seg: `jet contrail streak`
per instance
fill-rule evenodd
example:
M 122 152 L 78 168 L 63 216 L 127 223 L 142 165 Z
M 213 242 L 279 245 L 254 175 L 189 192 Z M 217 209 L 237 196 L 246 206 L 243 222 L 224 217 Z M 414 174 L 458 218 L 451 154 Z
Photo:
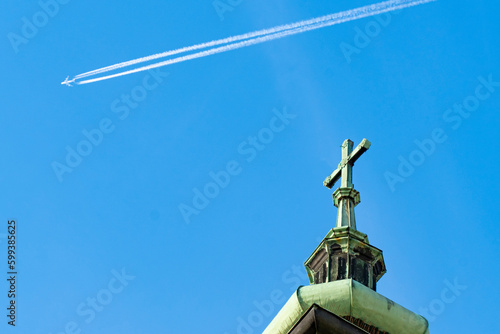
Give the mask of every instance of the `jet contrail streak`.
M 283 25 L 272 28 L 257 31 L 234 36 L 209 42 L 181 48 L 136 59 L 101 68 L 99 69 L 83 73 L 75 76 L 74 79 L 77 79 L 114 70 L 120 68 L 129 66 L 177 54 L 230 43 L 283 31 L 332 20 L 349 14 L 354 15 L 367 10 L 373 10 L 376 5 L 377 7 L 386 6 L 385 7 L 404 4 L 418 2 L 413 0 L 392 0 L 381 3 L 362 7 L 352 10 L 323 16 L 290 24 Z
M 113 65 L 77 75 L 71 81 L 115 70 L 121 68 L 177 54 L 220 45 L 224 45 L 203 51 L 178 57 L 161 62 L 114 74 L 81 81 L 75 83 L 80 85 L 109 79 L 185 61 L 240 48 L 265 42 L 304 32 L 366 17 L 435 1 L 437 0 L 392 0 L 350 10 L 299 22 L 280 26 L 209 42 L 165 52 Z

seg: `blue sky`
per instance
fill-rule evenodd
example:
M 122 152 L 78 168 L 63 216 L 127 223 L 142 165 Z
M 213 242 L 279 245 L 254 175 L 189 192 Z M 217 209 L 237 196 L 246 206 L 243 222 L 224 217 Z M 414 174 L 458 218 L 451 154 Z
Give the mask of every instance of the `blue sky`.
M 356 163 L 353 182 L 363 201 L 356 209 L 358 229 L 367 234 L 373 246 L 383 249 L 388 271 L 377 286 L 380 293 L 415 312 L 426 313 L 433 333 L 489 332 L 496 327 L 498 284 L 499 207 L 496 203 L 500 181 L 496 148 L 500 117 L 499 6 L 494 1 L 442 1 L 406 9 L 379 20 L 371 17 L 179 64 L 96 83 L 69 88 L 58 84 L 67 76 L 159 52 L 375 3 L 364 1 L 224 1 L 226 11 L 217 13 L 213 1 L 142 2 L 60 1 L 56 7 L 45 6 L 52 16 L 40 14 L 44 1 L 5 1 L 0 6 L 0 40 L 2 109 L 0 115 L 0 196 L 2 272 L 6 276 L 6 222 L 15 217 L 18 226 L 17 329 L 6 324 L 7 282 L 1 283 L 2 332 L 35 333 L 261 333 L 296 287 L 307 282 L 303 263 L 335 222 L 336 209 L 331 205 L 331 192 L 321 184 L 340 162 L 340 145 L 348 137 L 356 144 L 366 137 L 373 145 Z M 23 26 L 40 19 L 34 32 Z M 86 156 L 67 158 L 79 150 Z M 179 208 L 191 207 L 187 217 Z M 61 174 L 53 166 L 67 166 Z M 200 201 L 198 191 L 210 197 Z

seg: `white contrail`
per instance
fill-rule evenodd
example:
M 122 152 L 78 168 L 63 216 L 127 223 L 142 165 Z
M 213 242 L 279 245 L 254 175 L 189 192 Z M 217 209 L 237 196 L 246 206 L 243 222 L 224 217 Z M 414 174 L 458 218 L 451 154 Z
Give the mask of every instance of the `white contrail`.
M 157 54 L 113 65 L 77 75 L 72 80 L 76 80 L 129 66 L 165 57 L 172 55 L 219 45 L 224 45 L 218 47 L 153 64 L 118 73 L 78 82 L 75 84 L 85 84 L 99 81 L 143 71 L 206 56 L 257 44 L 295 34 L 358 19 L 425 3 L 436 1 L 437 0 L 392 0 L 320 17 L 295 23 L 226 38 Z
M 391 0 L 381 3 L 362 7 L 352 10 L 323 16 L 290 24 L 283 25 L 271 28 L 234 36 L 209 42 L 181 48 L 131 60 L 80 74 L 75 76 L 74 79 L 81 78 L 105 72 L 111 71 L 116 69 L 133 65 L 177 54 L 215 46 L 221 45 L 261 36 L 305 26 L 319 23 L 335 19 L 348 14 L 355 15 L 360 12 L 372 9 L 373 10 L 375 6 L 380 7 L 384 6 L 385 7 L 417 2 L 413 0 Z

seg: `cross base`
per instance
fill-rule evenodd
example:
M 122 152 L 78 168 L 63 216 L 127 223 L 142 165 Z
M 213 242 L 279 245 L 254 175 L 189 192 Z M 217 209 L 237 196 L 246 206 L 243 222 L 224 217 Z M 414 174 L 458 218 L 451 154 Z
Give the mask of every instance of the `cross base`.
M 339 187 L 333 194 L 333 203 L 338 209 L 336 227 L 349 227 L 356 230 L 356 223 L 355 216 L 354 207 L 360 203 L 360 196 L 359 192 L 352 188 L 347 187 Z
M 354 189 L 352 188 L 339 188 L 337 189 L 336 189 L 332 196 L 333 198 L 333 202 L 334 206 L 338 208 L 340 202 L 342 198 L 348 198 L 352 199 L 354 206 L 357 206 L 360 202 L 360 193 Z

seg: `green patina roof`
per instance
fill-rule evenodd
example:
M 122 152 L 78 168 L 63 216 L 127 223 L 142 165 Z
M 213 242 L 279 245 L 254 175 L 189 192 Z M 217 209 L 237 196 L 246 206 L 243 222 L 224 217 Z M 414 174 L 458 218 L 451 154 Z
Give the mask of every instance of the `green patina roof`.
M 360 321 L 365 324 L 380 331 L 395 334 L 403 333 L 414 334 L 429 334 L 427 320 L 390 300 L 369 288 L 351 279 L 347 279 L 326 283 L 299 287 L 262 334 L 287 334 L 290 330 L 314 303 L 339 316 L 353 320 Z

